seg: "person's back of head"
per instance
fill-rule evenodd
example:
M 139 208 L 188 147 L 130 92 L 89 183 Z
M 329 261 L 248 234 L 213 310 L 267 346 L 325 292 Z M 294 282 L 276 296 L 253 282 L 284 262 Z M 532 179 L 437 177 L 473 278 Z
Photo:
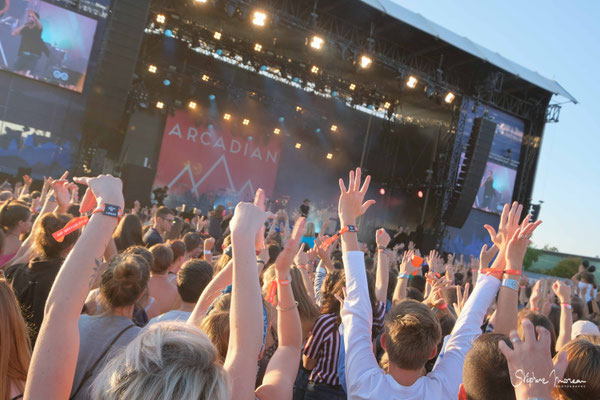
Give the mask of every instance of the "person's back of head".
M 139 246 L 133 246 L 126 249 L 123 253 L 123 255 L 132 254 L 141 256 L 146 262 L 149 268 L 153 265 L 154 259 L 154 258 L 151 252 L 146 248 L 141 246 L 141 245 Z
M 558 384 L 553 391 L 553 398 L 563 400 L 577 400 L 600 399 L 600 347 L 597 341 L 594 343 L 584 339 L 579 338 L 568 343 L 560 350 L 567 353 L 568 365 L 563 380 L 572 382 L 581 381 L 586 382 L 581 384 Z
M 404 300 L 392 308 L 390 315 L 385 327 L 385 336 L 382 343 L 388 355 L 390 364 L 406 370 L 420 370 L 430 358 L 435 356 L 438 344 L 441 338 L 441 330 L 440 325 L 436 317 L 430 309 L 422 303 L 412 300 Z
M 230 382 L 216 351 L 206 334 L 196 327 L 184 323 L 172 322 L 155 323 L 144 331 L 106 365 L 96 378 L 92 386 L 92 398 L 100 400 L 135 399 L 172 399 L 227 400 L 230 395 Z
M 290 270 L 292 291 L 293 291 L 294 298 L 298 304 L 298 310 L 301 320 L 314 322 L 319 315 L 319 310 L 307 293 L 306 289 L 300 270 L 296 267 L 292 267 Z
M 275 244 L 269 244 L 268 247 L 269 256 L 269 260 L 268 264 L 270 265 L 274 264 L 282 249 L 279 245 Z
M 132 246 L 139 246 L 143 245 L 142 225 L 138 216 L 133 214 L 128 214 L 120 221 L 113 235 L 118 252 L 121 252 Z
M 174 262 L 178 261 L 180 259 L 185 256 L 186 250 L 184 242 L 180 240 L 176 240 L 174 241 L 173 241 L 168 244 L 173 253 Z
M 582 273 L 581 277 L 581 281 L 590 284 L 594 284 L 594 275 L 590 272 L 586 271 Z
M 175 217 L 173 223 L 170 230 L 166 233 L 165 238 L 167 240 L 176 240 L 180 238 L 181 237 L 181 233 L 183 229 L 183 225 L 184 221 L 179 217 Z
M 203 319 L 200 328 L 208 337 L 217 350 L 220 360 L 224 361 L 226 357 L 229 342 L 230 330 L 229 320 L 230 316 L 230 311 L 212 311 Z
M 102 274 L 100 286 L 100 293 L 102 298 L 110 309 L 130 306 L 134 305 L 146 289 L 149 277 L 149 267 L 145 259 L 138 255 L 132 254 L 118 255 L 113 259 L 107 268 Z
M 424 294 L 425 290 L 426 283 L 426 279 L 423 276 L 419 275 L 414 275 L 410 280 L 408 286 L 411 287 L 415 288 L 421 292 L 421 294 Z
M 16 385 L 20 390 L 24 390 L 24 384 L 26 380 L 31 357 L 31 346 L 26 324 L 23 318 L 19 304 L 12 289 L 4 278 L 0 278 L 0 398 L 5 399 L 10 398 L 10 389 L 11 384 Z
M 522 320 L 527 319 L 531 321 L 535 329 L 538 325 L 546 329 L 550 332 L 551 340 L 551 348 L 550 348 L 552 356 L 554 356 L 556 352 L 556 337 L 554 327 L 549 319 L 544 315 L 538 312 L 528 309 L 524 309 L 520 310 L 518 314 L 517 326 L 517 330 L 521 339 L 524 340 L 524 334 L 522 326 Z
M 3 202 L 11 200 L 13 197 L 13 193 L 10 191 L 7 190 L 0 192 L 0 202 Z
M 56 241 L 52 235 L 56 232 L 65 227 L 70 220 L 69 216 L 60 214 L 49 213 L 44 215 L 41 220 L 39 226 L 34 234 L 34 238 L 35 246 L 39 252 L 41 252 L 45 259 L 58 259 L 66 256 L 66 252 L 72 248 L 79 237 L 79 231 L 77 230 L 63 237 L 61 242 Z
M 508 337 L 501 334 L 491 333 L 486 333 L 481 335 L 473 342 L 472 347 L 466 355 L 463 367 L 463 384 L 464 391 L 468 400 L 513 400 L 516 398 L 514 388 L 511 383 L 507 360 L 500 351 L 497 343 L 502 340 L 512 349 L 513 347 Z
M 169 246 L 164 244 L 155 244 L 150 249 L 154 260 L 150 268 L 152 273 L 160 275 L 165 273 L 173 261 L 173 253 Z
M 200 235 L 198 233 L 194 232 L 189 232 L 183 237 L 183 241 L 184 243 L 186 248 L 186 252 L 189 253 L 197 252 L 198 248 L 201 244 L 202 243 L 202 239 Z M 197 254 L 194 255 L 197 256 Z
M 165 206 L 162 206 L 158 208 L 155 215 L 156 218 L 164 218 L 169 215 L 173 215 L 174 216 L 175 214 L 171 209 Z
M 196 303 L 205 288 L 210 282 L 213 276 L 213 269 L 209 262 L 201 260 L 190 260 L 183 264 L 177 275 L 177 289 L 181 298 L 184 303 Z
M 27 231 L 27 226 L 30 230 L 31 226 L 30 216 L 31 218 L 31 212 L 28 206 L 23 202 L 16 200 L 9 201 L 0 208 L 0 226 L 7 231 L 17 228 L 20 228 L 22 232 Z
M 406 298 L 409 299 L 415 300 L 421 303 L 424 299 L 423 293 L 416 288 L 414 287 L 408 287 L 407 289 L 407 293 Z

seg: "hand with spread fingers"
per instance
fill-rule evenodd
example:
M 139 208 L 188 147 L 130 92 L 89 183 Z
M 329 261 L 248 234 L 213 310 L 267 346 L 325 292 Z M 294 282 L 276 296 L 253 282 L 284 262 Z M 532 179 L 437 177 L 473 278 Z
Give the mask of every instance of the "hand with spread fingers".
M 339 185 L 341 193 L 339 198 L 338 209 L 339 216 L 342 226 L 353 225 L 355 224 L 357 219 L 365 213 L 375 202 L 375 200 L 370 200 L 364 201 L 370 183 L 371 177 L 367 176 L 361 188 L 361 169 L 357 167 L 356 171 L 350 171 L 349 176 L 348 186 L 347 189 L 342 179 L 339 180 Z

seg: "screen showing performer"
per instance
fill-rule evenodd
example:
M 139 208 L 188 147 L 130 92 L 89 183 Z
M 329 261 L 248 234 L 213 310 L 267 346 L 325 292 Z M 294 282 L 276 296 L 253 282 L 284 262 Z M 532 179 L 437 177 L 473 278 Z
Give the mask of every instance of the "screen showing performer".
M 511 202 L 516 175 L 516 170 L 490 162 L 488 162 L 481 182 L 475 202 L 473 207 L 485 211 L 496 213 L 501 213 L 504 204 Z
M 34 79 L 50 83 L 82 93 L 97 25 L 96 20 L 39 0 L 0 0 L 0 68 Z

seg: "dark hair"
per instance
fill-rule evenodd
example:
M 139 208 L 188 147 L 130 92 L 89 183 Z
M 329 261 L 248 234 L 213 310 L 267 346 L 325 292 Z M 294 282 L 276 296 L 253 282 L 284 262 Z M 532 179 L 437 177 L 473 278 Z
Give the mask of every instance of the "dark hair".
M 522 320 L 526 319 L 530 320 L 534 327 L 540 326 L 548 330 L 551 336 L 551 346 L 550 351 L 553 358 L 556 353 L 556 338 L 555 331 L 554 327 L 551 322 L 546 316 L 539 312 L 533 311 L 529 309 L 521 309 L 518 314 L 517 327 L 518 333 L 522 340 L 524 340 L 524 336 L 522 325 Z
M 370 257 L 365 256 L 364 260 L 365 264 L 365 268 L 368 270 L 372 270 L 374 268 L 375 262 L 374 264 L 374 259 Z
M 0 209 L 0 226 L 6 230 L 14 228 L 19 222 L 28 220 L 31 214 L 29 207 L 25 203 L 15 200 L 5 203 Z
M 419 275 L 414 275 L 410 280 L 408 286 L 416 289 L 423 294 L 425 293 L 426 280 L 423 276 Z
M 115 257 L 102 275 L 100 286 L 100 293 L 110 308 L 114 308 L 134 305 L 139 297 L 146 289 L 149 276 L 149 270 L 147 262 L 143 257 L 133 254 L 126 254 Z
M 275 244 L 272 244 L 268 246 L 269 257 L 269 261 L 268 266 L 269 266 L 275 263 L 275 261 L 279 255 L 281 253 L 282 249 L 279 245 Z
M 504 341 L 510 348 L 514 348 L 508 337 L 501 334 L 493 333 L 486 333 L 479 336 L 473 343 L 465 358 L 463 369 L 463 384 L 468 400 L 511 400 L 516 399 L 514 389 L 511 383 L 510 376 L 506 359 L 499 349 L 498 345 L 499 341 Z
M 345 286 L 345 276 L 344 271 L 336 270 L 327 274 L 322 284 L 321 293 L 321 314 L 336 314 L 339 320 L 340 303 L 335 296 L 336 295 L 343 297 L 343 289 Z
M 41 192 L 39 191 L 32 191 L 30 194 L 31 200 L 36 199 L 41 197 Z
M 154 264 L 154 257 L 152 253 L 146 248 L 141 246 L 134 246 L 126 249 L 123 254 L 125 255 L 127 254 L 131 254 L 138 255 L 144 258 L 144 259 L 147 263 L 149 267 Z
M 176 240 L 169 243 L 169 246 L 173 253 L 173 259 L 174 261 L 185 255 L 186 249 L 184 242 L 180 240 Z
M 39 227 L 35 233 L 35 245 L 38 250 L 42 252 L 46 259 L 51 259 L 60 258 L 64 251 L 75 244 L 80 235 L 79 230 L 77 230 L 65 236 L 64 237 L 62 242 L 56 241 L 52 235 L 64 227 L 69 222 L 70 218 L 68 215 L 50 213 L 45 215 L 41 218 Z
M 113 235 L 113 238 L 118 251 L 121 252 L 132 246 L 139 246 L 143 245 L 142 225 L 140 219 L 136 215 L 128 214 L 120 221 Z
M 67 214 L 69 214 L 74 217 L 78 217 L 81 215 L 79 209 L 80 211 L 80 206 L 76 204 L 71 204 L 67 210 Z
M 594 275 L 590 272 L 586 271 L 582 273 L 581 277 L 581 281 L 582 281 L 589 284 L 594 284 Z
M 581 264 L 583 265 L 586 270 L 589 266 L 589 261 L 587 260 L 583 260 Z
M 185 234 L 183 238 L 183 242 L 185 243 L 186 251 L 190 252 L 194 250 L 200 246 L 202 239 L 200 235 L 198 233 L 194 232 L 190 232 Z
M 161 274 L 165 273 L 173 261 L 173 253 L 169 246 L 164 244 L 155 244 L 149 249 L 153 256 L 154 260 L 153 264 L 151 265 L 150 269 L 153 274 Z
M 163 218 L 168 215 L 175 215 L 175 214 L 172 210 L 167 207 L 163 206 L 162 206 L 160 207 L 159 207 L 155 215 L 158 218 Z
M 167 240 L 176 240 L 180 238 L 183 227 L 183 220 L 179 217 L 176 216 L 170 230 L 166 232 L 165 236 Z
M 415 300 L 421 302 L 425 299 L 424 298 L 423 293 L 414 287 L 408 287 L 407 290 L 406 298 Z
M 553 326 L 555 336 L 558 337 L 560 332 L 560 318 L 561 310 L 559 306 L 555 304 L 552 304 L 548 316 L 547 316 Z
M 213 275 L 213 269 L 210 263 L 202 260 L 190 260 L 183 264 L 177 275 L 177 290 L 183 302 L 188 303 L 196 303 L 205 288 L 211 280 Z

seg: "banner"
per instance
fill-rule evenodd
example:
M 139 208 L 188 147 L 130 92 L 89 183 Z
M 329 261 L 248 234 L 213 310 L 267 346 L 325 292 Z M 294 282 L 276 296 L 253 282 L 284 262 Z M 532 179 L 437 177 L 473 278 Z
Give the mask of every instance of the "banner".
M 229 201 L 247 201 L 252 199 L 257 188 L 263 188 L 268 196 L 272 194 L 280 158 L 280 144 L 278 138 L 270 138 L 267 142 L 261 137 L 235 135 L 236 131 L 250 131 L 250 127 L 225 122 L 219 125 L 214 125 L 205 121 L 199 122 L 190 112 L 183 110 L 176 110 L 174 115 L 168 117 L 166 124 L 153 188 L 168 186 L 168 195 L 165 204 L 171 207 L 176 207 L 184 203 L 190 205 L 199 206 L 205 213 L 208 205 L 225 204 Z

